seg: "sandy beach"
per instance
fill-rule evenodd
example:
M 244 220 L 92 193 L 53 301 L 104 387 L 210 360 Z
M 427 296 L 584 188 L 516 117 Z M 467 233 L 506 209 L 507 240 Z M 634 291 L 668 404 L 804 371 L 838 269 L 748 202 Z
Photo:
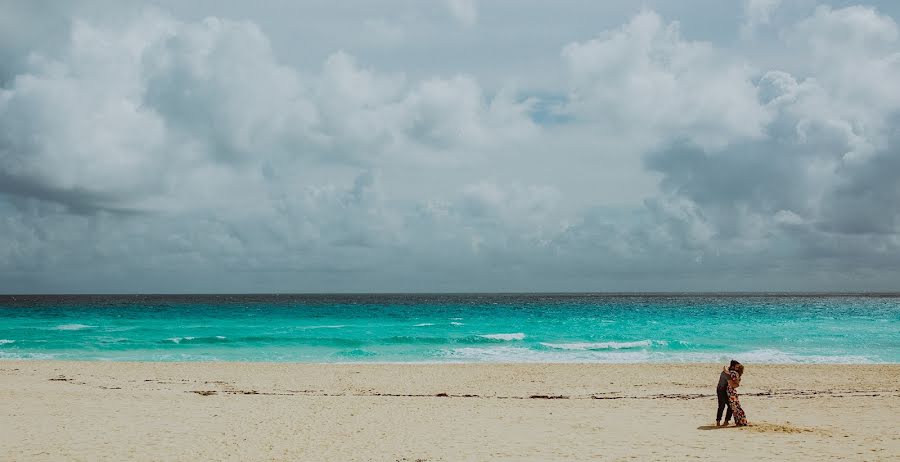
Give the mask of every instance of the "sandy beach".
M 714 428 L 716 365 L 601 365 L 555 364 L 335 365 L 256 363 L 153 363 L 0 361 L 0 401 L 1 405 L 0 458 L 4 460 L 237 460 L 444 461 L 471 460 L 720 460 L 726 454 L 734 460 L 897 460 L 900 456 L 900 435 L 896 428 L 900 411 L 900 365 L 863 366 L 813 365 L 796 366 L 748 365 L 741 391 L 751 428 Z

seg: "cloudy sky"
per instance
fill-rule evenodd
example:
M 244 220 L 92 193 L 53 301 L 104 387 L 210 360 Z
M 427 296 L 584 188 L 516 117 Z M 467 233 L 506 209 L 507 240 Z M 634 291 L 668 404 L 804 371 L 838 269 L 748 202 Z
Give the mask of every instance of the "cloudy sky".
M 30 2 L 0 0 L 0 292 L 699 291 L 853 291 L 900 290 L 900 3 L 798 0 L 584 1 L 503 0 L 267 1 Z

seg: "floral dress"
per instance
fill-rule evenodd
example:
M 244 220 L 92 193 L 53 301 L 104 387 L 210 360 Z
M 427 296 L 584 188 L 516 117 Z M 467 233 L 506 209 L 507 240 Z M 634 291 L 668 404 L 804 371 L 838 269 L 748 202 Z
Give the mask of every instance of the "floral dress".
M 748 423 L 746 416 L 740 404 L 736 388 L 732 387 L 730 381 L 727 387 L 727 392 L 731 409 L 733 414 L 735 425 L 740 426 L 746 426 Z M 740 376 L 734 371 L 730 372 L 731 381 L 739 384 L 740 380 Z

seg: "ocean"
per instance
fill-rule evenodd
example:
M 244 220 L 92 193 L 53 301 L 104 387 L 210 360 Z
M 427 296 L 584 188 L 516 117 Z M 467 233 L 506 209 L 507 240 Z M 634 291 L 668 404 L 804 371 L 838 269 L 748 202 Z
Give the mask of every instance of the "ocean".
M 354 362 L 557 362 L 636 363 L 655 362 L 722 362 L 734 358 L 746 363 L 900 363 L 900 295 L 562 294 L 376 294 L 368 295 L 138 295 L 0 296 L 0 359 L 116 360 L 127 361 L 260 361 L 331 363 Z

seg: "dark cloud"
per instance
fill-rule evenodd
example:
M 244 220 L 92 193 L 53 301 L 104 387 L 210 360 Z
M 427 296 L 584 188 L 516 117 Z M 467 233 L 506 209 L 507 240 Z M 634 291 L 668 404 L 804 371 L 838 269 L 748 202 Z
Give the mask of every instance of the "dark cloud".
M 0 194 L 5 194 L 18 199 L 35 199 L 50 202 L 64 206 L 68 212 L 76 214 L 90 214 L 98 212 L 105 212 L 117 214 L 131 214 L 140 213 L 139 210 L 117 205 L 119 198 L 114 195 L 97 192 L 78 187 L 67 189 L 62 189 L 43 184 L 39 181 L 34 181 L 10 175 L 0 172 Z

